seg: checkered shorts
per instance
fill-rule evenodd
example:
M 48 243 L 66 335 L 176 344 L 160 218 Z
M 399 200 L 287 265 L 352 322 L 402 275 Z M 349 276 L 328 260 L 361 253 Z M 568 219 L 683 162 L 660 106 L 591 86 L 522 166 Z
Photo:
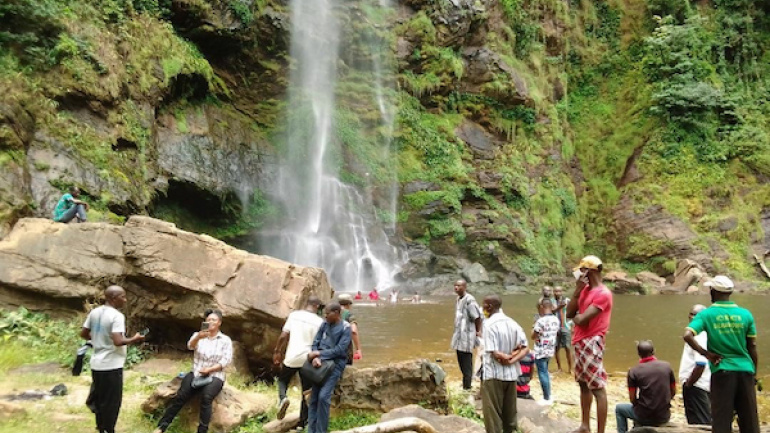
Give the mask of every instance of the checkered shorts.
M 606 387 L 607 379 L 607 374 L 603 365 L 603 358 L 605 346 L 604 336 L 593 336 L 578 341 L 574 343 L 575 365 L 575 377 L 577 381 L 586 383 L 589 389 L 602 389 Z

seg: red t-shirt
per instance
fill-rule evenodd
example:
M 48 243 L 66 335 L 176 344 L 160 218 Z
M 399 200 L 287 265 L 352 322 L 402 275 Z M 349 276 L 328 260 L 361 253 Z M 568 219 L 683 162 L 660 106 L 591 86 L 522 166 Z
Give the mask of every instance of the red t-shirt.
M 612 304 L 612 292 L 603 284 L 595 288 L 587 287 L 581 291 L 578 301 L 578 313 L 582 315 L 591 305 L 595 306 L 601 311 L 590 320 L 588 324 L 583 326 L 575 324 L 572 340 L 573 343 L 589 337 L 600 335 L 605 336 L 610 324 Z

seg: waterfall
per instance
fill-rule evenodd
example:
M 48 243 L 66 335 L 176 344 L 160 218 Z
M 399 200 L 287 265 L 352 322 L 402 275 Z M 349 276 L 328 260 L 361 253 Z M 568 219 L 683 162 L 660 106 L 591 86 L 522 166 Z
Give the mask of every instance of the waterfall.
M 394 106 L 388 97 L 383 67 L 392 64 L 386 60 L 389 48 L 385 40 L 367 35 L 356 36 L 366 48 L 367 58 L 350 67 L 343 62 L 340 55 L 350 55 L 350 26 L 343 27 L 341 20 L 359 19 L 344 15 L 355 10 L 357 1 L 343 0 L 290 0 L 292 23 L 291 46 L 291 71 L 287 120 L 277 197 L 283 212 L 279 227 L 263 232 L 259 243 L 262 252 L 302 265 L 321 267 L 326 271 L 336 291 L 367 291 L 374 287 L 385 289 L 393 285 L 393 278 L 399 258 L 399 250 L 390 244 L 385 224 L 391 237 L 395 235 L 396 172 L 390 150 L 395 114 Z M 341 181 L 346 159 L 337 133 L 338 111 L 343 102 L 337 99 L 343 66 L 347 71 L 356 68 L 357 77 L 367 77 L 369 89 L 373 89 L 371 97 L 362 96 L 354 105 L 371 104 L 380 117 L 378 124 L 383 138 L 378 140 L 380 163 L 379 178 L 375 181 L 369 172 L 357 173 L 357 184 Z M 375 201 L 372 190 L 382 188 L 382 173 L 389 178 L 385 193 L 378 193 Z M 391 215 L 390 221 L 378 221 L 375 205 Z M 369 7 L 390 8 L 387 0 L 375 0 Z

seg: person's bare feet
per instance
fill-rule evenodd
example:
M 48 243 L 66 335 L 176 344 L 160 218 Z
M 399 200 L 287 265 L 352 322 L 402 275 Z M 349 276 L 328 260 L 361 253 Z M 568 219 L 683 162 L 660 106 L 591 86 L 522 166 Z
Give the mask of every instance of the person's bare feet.
M 585 426 L 581 425 L 578 429 L 574 430 L 571 432 L 569 433 L 590 433 L 590 428 L 589 428 Z

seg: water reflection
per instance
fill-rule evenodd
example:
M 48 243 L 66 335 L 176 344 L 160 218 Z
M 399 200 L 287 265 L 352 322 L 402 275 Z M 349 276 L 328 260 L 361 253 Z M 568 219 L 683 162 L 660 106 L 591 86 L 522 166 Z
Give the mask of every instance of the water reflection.
M 454 377 L 459 377 L 455 354 L 449 347 L 452 331 L 452 322 L 454 303 L 454 297 L 427 298 L 423 304 L 407 304 L 389 305 L 357 304 L 353 307 L 359 321 L 364 357 L 359 365 L 363 367 L 417 358 L 441 359 L 447 372 Z M 677 371 L 684 343 L 682 338 L 691 306 L 697 303 L 710 305 L 709 296 L 660 296 L 615 296 L 611 328 L 607 338 L 606 368 L 611 372 L 624 372 L 638 361 L 635 346 L 635 340 L 649 339 L 654 342 L 658 357 L 671 363 L 673 368 Z M 757 342 L 760 359 L 760 375 L 770 375 L 770 369 L 767 362 L 762 362 L 770 353 L 770 339 L 763 336 L 762 322 L 770 313 L 770 303 L 766 296 L 734 295 L 735 302 L 750 309 L 758 323 L 759 338 Z M 534 321 L 535 307 L 537 296 L 531 295 L 503 295 L 503 310 L 529 332 Z M 555 367 L 555 360 L 550 363 Z

